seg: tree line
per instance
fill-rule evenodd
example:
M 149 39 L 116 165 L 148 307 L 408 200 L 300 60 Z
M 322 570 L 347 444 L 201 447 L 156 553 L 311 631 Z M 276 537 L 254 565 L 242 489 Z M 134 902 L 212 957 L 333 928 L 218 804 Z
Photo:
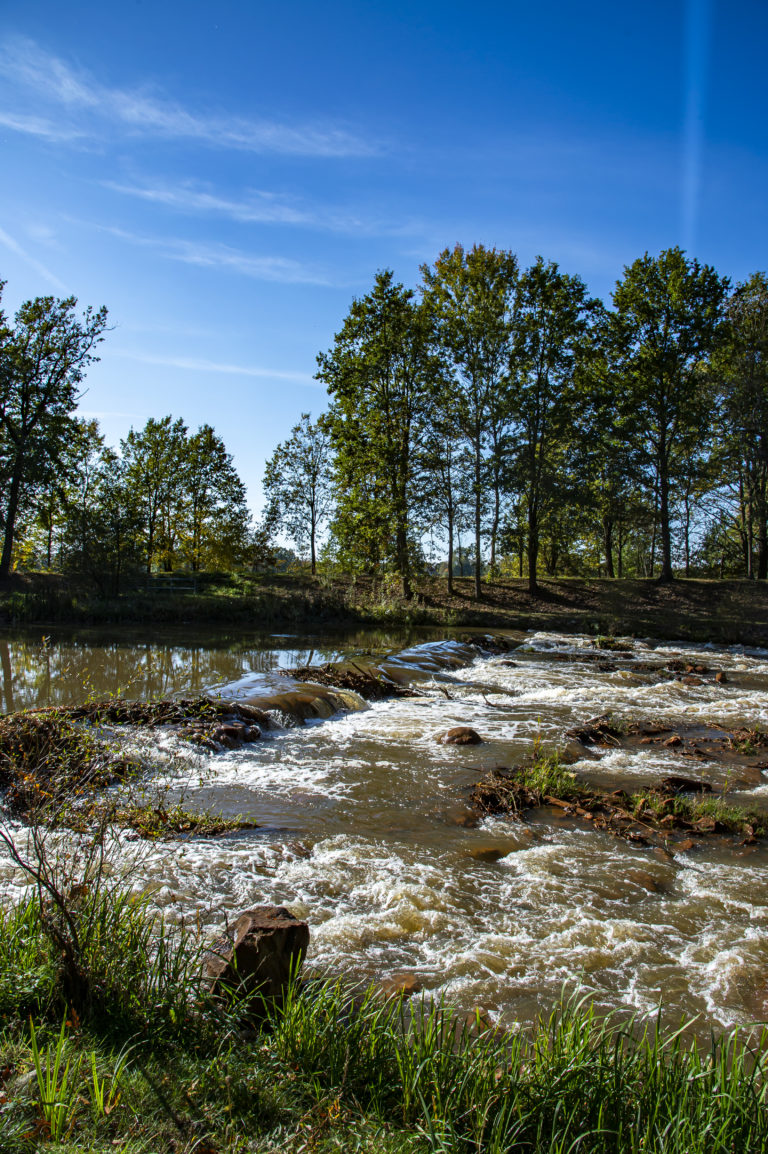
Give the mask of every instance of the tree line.
M 143 429 L 130 431 L 117 450 L 106 445 L 96 422 L 76 415 L 80 386 L 107 329 L 107 309 L 87 309 L 79 316 L 75 298 L 58 299 L 48 296 L 23 303 L 12 323 L 0 311 L 0 580 L 15 566 L 73 571 L 89 576 L 104 594 L 119 592 L 125 575 L 184 567 L 194 571 L 233 568 L 250 562 L 255 546 L 245 489 L 222 440 L 209 424 L 192 433 L 180 418 L 149 419 Z
M 548 575 L 656 576 L 665 582 L 677 574 L 768 576 L 768 279 L 760 272 L 738 285 L 676 248 L 635 260 L 617 281 L 610 307 L 590 295 L 583 280 L 540 258 L 524 269 L 512 252 L 480 246 L 446 249 L 423 272 L 418 289 L 404 288 L 389 270 L 377 274 L 371 291 L 353 302 L 329 350 L 319 354 L 317 376 L 329 390 L 329 409 L 314 424 L 306 413 L 268 463 L 265 478 L 268 523 L 281 528 L 316 568 L 318 528 L 328 526 L 322 554 L 347 569 L 397 575 L 403 595 L 410 596 L 413 578 L 432 560 L 442 557 L 450 593 L 454 576 L 471 559 L 475 595 L 481 598 L 483 574 L 525 576 L 533 593 L 543 568 Z
M 80 386 L 108 329 L 106 308 L 78 311 L 75 298 L 39 297 L 22 305 L 12 322 L 0 311 L 0 580 L 15 566 L 68 570 L 88 575 L 105 594 L 119 591 L 125 576 L 161 570 L 228 570 L 262 564 L 277 540 L 288 541 L 315 573 L 317 565 L 387 577 L 408 597 L 416 577 L 443 570 L 451 594 L 455 576 L 471 571 L 479 598 L 484 577 L 524 576 L 535 593 L 541 574 L 671 577 L 679 575 L 768 577 L 768 278 L 761 272 L 736 285 L 675 247 L 626 266 L 608 305 L 590 295 L 582 279 L 541 258 L 525 269 L 512 252 L 477 245 L 467 250 L 457 245 L 423 267 L 419 286 L 406 289 L 389 269 L 377 274 L 370 292 L 354 300 L 329 349 L 318 356 L 317 378 L 328 388 L 328 409 L 315 421 L 306 413 L 265 464 L 265 511 L 254 527 L 233 459 L 211 425 L 191 432 L 180 418 L 154 418 L 110 449 L 95 423 L 76 416 Z

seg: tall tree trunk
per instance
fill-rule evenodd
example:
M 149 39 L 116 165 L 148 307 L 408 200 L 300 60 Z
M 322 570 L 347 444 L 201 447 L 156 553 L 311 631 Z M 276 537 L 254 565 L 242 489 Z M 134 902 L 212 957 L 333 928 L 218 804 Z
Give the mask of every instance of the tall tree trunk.
M 21 486 L 23 460 L 20 455 L 16 460 L 10 488 L 5 520 L 5 529 L 2 555 L 0 559 L 0 579 L 6 579 L 10 574 L 15 527 L 15 523 L 18 511 Z
M 454 591 L 453 582 L 453 554 L 454 550 L 453 541 L 454 534 L 453 515 L 453 508 L 451 499 L 449 498 L 447 517 L 448 543 L 448 559 L 447 582 L 447 590 L 448 596 L 453 596 Z
M 538 514 L 533 502 L 529 502 L 528 507 L 528 589 L 531 594 L 538 594 L 539 590 L 537 579 L 538 556 L 539 550 L 539 537 Z
M 658 492 L 654 493 L 654 509 L 653 516 L 652 533 L 650 551 L 650 570 L 649 575 L 652 580 L 655 572 L 656 544 L 657 540 L 658 514 Z
M 479 601 L 482 599 L 481 580 L 481 511 L 482 507 L 481 498 L 481 451 L 479 438 L 475 446 L 475 562 L 474 571 L 475 599 Z
M 757 489 L 756 511 L 757 515 L 757 580 L 766 580 L 768 576 L 768 531 L 766 503 L 766 480 L 764 475 L 759 478 Z
M 402 595 L 404 599 L 411 599 L 412 593 L 410 579 L 407 535 L 406 526 L 401 522 L 397 525 L 396 536 L 396 550 L 397 566 L 400 574 Z
M 661 469 L 659 481 L 660 498 L 659 509 L 661 549 L 662 553 L 661 564 L 661 569 L 658 580 L 662 582 L 672 581 L 674 577 L 671 559 L 671 539 L 669 501 L 669 479 L 665 463 Z
M 120 531 L 118 526 L 116 534 L 116 563 L 115 568 L 114 591 L 116 596 L 120 595 L 121 572 L 121 564 L 122 556 Z
M 490 575 L 495 578 L 496 574 L 496 551 L 498 531 L 500 516 L 500 484 L 498 476 L 494 475 L 494 508 L 491 532 Z
M 747 576 L 751 581 L 754 576 L 754 513 L 752 507 L 752 500 L 747 505 Z
M 3 695 L 5 699 L 6 708 L 9 713 L 15 712 L 15 704 L 13 692 L 13 675 L 8 642 L 5 639 L 0 642 L 0 658 L 2 666 L 3 682 Z
M 686 486 L 684 502 L 685 513 L 684 524 L 684 541 L 685 563 L 685 577 L 690 578 L 690 523 L 691 519 L 690 494 Z
M 613 548 L 613 519 L 607 515 L 603 519 L 603 540 L 606 570 L 606 577 L 614 579 Z

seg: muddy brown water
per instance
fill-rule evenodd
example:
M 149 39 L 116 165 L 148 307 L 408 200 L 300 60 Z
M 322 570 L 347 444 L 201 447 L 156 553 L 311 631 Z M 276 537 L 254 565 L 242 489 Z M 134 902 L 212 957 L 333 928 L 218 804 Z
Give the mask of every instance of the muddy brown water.
M 491 767 L 518 763 L 538 744 L 563 744 L 566 729 L 606 710 L 626 719 L 650 719 L 674 726 L 768 726 L 768 651 L 634 640 L 596 662 L 590 638 L 547 633 L 507 634 L 515 652 L 492 657 L 470 652 L 458 632 L 406 637 L 381 631 L 332 636 L 159 636 L 150 642 L 131 635 L 7 635 L 0 639 L 0 668 L 5 709 L 74 703 L 115 693 L 141 698 L 214 692 L 254 701 L 291 687 L 277 670 L 343 658 L 384 663 L 393 677 L 417 687 L 419 696 L 368 704 L 348 694 L 344 712 L 298 725 L 289 715 L 274 713 L 276 727 L 258 743 L 220 754 L 199 753 L 168 733 L 135 739 L 156 776 L 191 802 L 258 821 L 260 829 L 223 838 L 124 847 L 136 859 L 131 881 L 172 918 L 193 918 L 205 929 L 251 905 L 275 902 L 310 920 L 310 960 L 322 971 L 378 980 L 395 971 L 413 970 L 427 991 L 466 1007 L 481 1005 L 505 1020 L 528 1019 L 577 986 L 601 1007 L 652 1012 L 661 1000 L 670 1017 L 698 1015 L 706 1028 L 748 1023 L 768 1017 L 768 848 L 719 841 L 672 853 L 631 845 L 545 809 L 518 825 L 500 817 L 472 823 L 464 800 L 466 788 Z M 670 773 L 701 777 L 754 805 L 768 809 L 768 771 L 737 777 L 721 759 L 691 761 L 674 748 L 652 745 L 587 752 L 572 768 L 602 786 L 633 786 Z M 651 668 L 677 658 L 711 669 L 696 686 L 669 680 Z M 486 739 L 479 747 L 438 745 L 435 734 L 469 724 Z M 2 858 L 0 880 L 7 899 L 23 895 L 25 880 Z M 727 682 L 715 683 L 714 670 L 725 671 Z

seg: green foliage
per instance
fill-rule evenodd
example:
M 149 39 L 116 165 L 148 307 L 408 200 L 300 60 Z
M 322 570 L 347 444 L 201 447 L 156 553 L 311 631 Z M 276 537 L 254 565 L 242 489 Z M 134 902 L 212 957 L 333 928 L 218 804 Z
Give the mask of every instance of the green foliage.
M 78 400 L 78 390 L 88 366 L 96 359 L 93 349 L 102 340 L 107 321 L 107 309 L 86 309 L 81 319 L 77 315 L 77 300 L 73 297 L 62 299 L 46 296 L 24 302 L 16 313 L 14 327 L 9 327 L 0 311 L 0 528 L 3 534 L 0 577 L 6 578 L 10 571 L 18 519 L 25 505 L 34 507 L 52 486 L 56 486 L 71 439 L 79 425 L 72 419 Z
M 727 306 L 725 336 L 712 364 L 713 384 L 718 394 L 719 472 L 730 479 L 739 496 L 738 502 L 721 511 L 718 537 L 722 568 L 726 549 L 745 566 L 747 576 L 768 577 L 768 275 L 756 272 L 745 282 L 738 285 Z
M 709 400 L 701 367 L 716 348 L 722 333 L 723 310 L 730 283 L 711 267 L 690 259 L 677 247 L 651 257 L 647 253 L 627 267 L 614 292 L 609 339 L 614 370 L 621 384 L 624 434 L 637 444 L 643 460 L 646 484 L 657 497 L 662 559 L 661 578 L 672 578 L 671 496 L 673 484 L 685 474 L 691 445 L 707 443 L 711 433 Z
M 460 244 L 441 253 L 433 266 L 422 265 L 425 305 L 434 320 L 436 331 L 436 350 L 443 367 L 437 399 L 443 425 L 464 441 L 467 452 L 456 460 L 456 481 L 464 473 L 464 486 L 471 491 L 471 521 L 474 531 L 475 559 L 475 594 L 479 600 L 482 563 L 481 542 L 488 495 L 488 481 L 493 494 L 492 547 L 494 551 L 499 528 L 502 490 L 508 478 L 502 455 L 508 450 L 511 413 L 507 383 L 513 304 L 518 275 L 518 263 L 515 254 L 478 245 L 467 251 Z M 452 481 L 452 474 L 443 468 L 445 480 Z
M 577 782 L 576 775 L 563 765 L 557 752 L 546 754 L 539 752 L 530 764 L 518 768 L 515 772 L 515 781 L 541 798 L 548 795 L 564 800 L 576 800 L 589 792 Z
M 294 427 L 288 440 L 277 447 L 266 465 L 263 487 L 267 503 L 267 518 L 271 526 L 283 529 L 301 552 L 305 553 L 308 547 L 312 574 L 316 572 L 318 533 L 328 517 L 332 506 L 330 437 L 324 420 L 311 423 L 310 414 L 305 413 Z
M 539 258 L 521 277 L 517 288 L 510 362 L 510 399 L 520 444 L 516 490 L 523 496 L 527 513 L 527 541 L 529 588 L 536 591 L 541 527 L 547 516 L 563 505 L 577 413 L 576 377 L 580 362 L 586 355 L 592 317 L 600 313 L 599 302 L 588 297 L 586 287 L 579 277 L 561 273 L 557 265 Z
M 318 356 L 318 378 L 326 384 L 332 402 L 326 420 L 335 454 L 336 512 L 332 529 L 346 557 L 375 572 L 383 564 L 390 563 L 401 579 L 403 595 L 409 597 L 416 547 L 413 523 L 419 478 L 417 450 L 428 415 L 430 381 L 435 371 L 430 348 L 430 318 L 427 310 L 414 303 L 414 294 L 395 283 L 392 272 L 377 273 L 373 291 L 354 303 L 330 351 Z
M 39 1096 L 38 1104 L 43 1122 L 50 1140 L 57 1143 L 70 1133 L 73 1125 L 77 1099 L 80 1062 L 78 1057 L 72 1069 L 72 1056 L 67 1056 L 66 1017 L 54 1044 L 47 1045 L 44 1057 L 40 1055 L 34 1023 L 30 1018 L 30 1040 Z

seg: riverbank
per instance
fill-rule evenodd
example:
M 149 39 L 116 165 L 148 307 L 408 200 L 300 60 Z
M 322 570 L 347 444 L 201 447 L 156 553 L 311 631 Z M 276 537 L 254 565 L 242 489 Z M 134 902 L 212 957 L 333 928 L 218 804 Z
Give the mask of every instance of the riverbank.
M 746 581 L 678 580 L 665 586 L 649 580 L 621 580 L 569 578 L 542 580 L 539 595 L 531 596 L 523 579 L 483 583 L 483 601 L 475 601 L 471 579 L 456 579 L 454 595 L 448 597 L 444 580 L 423 579 L 411 600 L 400 599 L 380 582 L 365 577 L 198 575 L 193 582 L 137 584 L 119 597 L 99 598 L 88 585 L 52 574 L 15 574 L 0 590 L 0 625 L 224 625 L 254 630 L 286 627 L 419 626 L 562 631 L 768 646 L 768 585 Z
M 58 925 L 36 900 L 0 915 L 0 1101 L 0 1146 L 10 1154 L 23 1154 L 49 1147 L 62 1151 L 209 1154 L 327 1151 L 409 1154 L 462 1150 L 482 1152 L 579 1150 L 582 1154 L 758 1154 L 768 1140 L 764 1038 L 729 1035 L 700 1044 L 650 1023 L 600 1018 L 576 998 L 528 1028 L 511 1031 L 491 1027 L 481 1009 L 465 1017 L 441 1005 L 389 998 L 376 986 L 355 990 L 339 981 L 297 983 L 263 1025 L 254 1025 L 246 1003 L 222 1004 L 200 980 L 203 944 L 191 931 L 157 936 L 159 927 L 140 900 L 104 884 L 67 900 L 68 922 Z M 65 958 L 60 950 L 62 937 L 73 947 Z

